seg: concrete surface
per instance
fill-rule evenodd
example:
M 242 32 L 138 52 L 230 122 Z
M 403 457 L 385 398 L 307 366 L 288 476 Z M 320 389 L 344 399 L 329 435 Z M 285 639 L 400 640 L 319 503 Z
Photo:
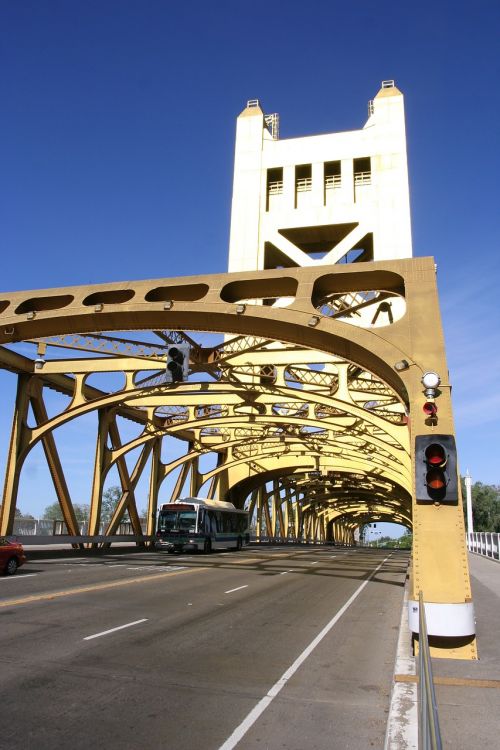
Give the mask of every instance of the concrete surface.
M 432 659 L 443 748 L 462 750 L 479 747 L 496 748 L 500 746 L 500 563 L 474 554 L 469 554 L 469 560 L 473 598 L 476 616 L 479 661 L 440 660 Z M 440 684 L 440 679 L 454 682 L 456 684 Z

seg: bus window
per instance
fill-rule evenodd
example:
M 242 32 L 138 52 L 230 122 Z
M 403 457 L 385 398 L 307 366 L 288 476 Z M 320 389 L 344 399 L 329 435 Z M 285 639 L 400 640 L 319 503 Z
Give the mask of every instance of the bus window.
M 193 530 L 194 532 L 196 521 L 196 511 L 184 511 L 179 513 L 178 523 L 179 529 L 184 530 Z
M 209 533 L 214 534 L 218 533 L 217 532 L 217 522 L 216 513 L 213 511 L 209 510 L 208 512 L 209 528 Z
M 199 507 L 198 514 L 198 531 L 199 533 L 203 533 L 206 531 L 206 527 L 208 519 L 207 513 L 206 513 L 204 509 L 200 508 Z

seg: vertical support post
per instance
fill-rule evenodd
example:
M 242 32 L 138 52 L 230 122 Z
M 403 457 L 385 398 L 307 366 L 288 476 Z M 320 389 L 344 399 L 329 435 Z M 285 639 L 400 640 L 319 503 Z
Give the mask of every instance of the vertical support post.
M 29 430 L 26 423 L 29 403 L 29 384 L 30 376 L 25 374 L 18 375 L 16 396 L 9 447 L 4 486 L 2 504 L 0 511 L 0 534 L 5 535 L 12 534 L 14 522 L 20 473 L 22 465 L 20 458 L 21 452 L 26 446 L 29 439 Z
M 96 443 L 95 459 L 91 501 L 89 519 L 89 535 L 98 535 L 100 530 L 100 520 L 102 497 L 103 486 L 106 470 L 109 450 L 106 445 L 109 427 L 109 423 L 110 417 L 107 409 L 99 409 L 98 414 L 98 429 Z
M 272 506 L 271 529 L 271 535 L 273 538 L 276 537 L 277 525 L 277 509 L 279 501 L 279 485 L 277 481 L 273 479 L 272 488 Z
M 289 487 L 286 487 L 285 492 L 285 496 L 283 504 L 281 507 L 281 516 L 282 532 L 282 536 L 287 539 L 289 538 L 289 499 L 290 491 Z
M 190 495 L 193 497 L 197 497 L 199 491 L 200 485 L 200 477 L 198 469 L 199 465 L 199 455 L 194 455 L 190 462 L 191 469 L 190 482 Z M 193 445 L 191 442 L 189 445 L 189 451 L 192 452 L 193 450 Z
M 258 490 L 257 507 L 256 536 L 259 540 L 262 535 L 262 520 L 263 506 L 263 502 L 265 487 L 261 486 Z
M 159 489 L 160 485 L 160 473 L 159 471 L 160 465 L 162 438 L 158 438 L 154 442 L 152 450 L 152 456 L 150 473 L 148 502 L 147 525 L 147 535 L 152 536 L 156 530 L 156 521 Z
M 273 536 L 273 530 L 271 516 L 269 509 L 269 498 L 273 498 L 272 492 L 267 494 L 267 490 L 264 486 L 264 500 L 263 505 L 266 527 L 266 536 L 271 537 Z

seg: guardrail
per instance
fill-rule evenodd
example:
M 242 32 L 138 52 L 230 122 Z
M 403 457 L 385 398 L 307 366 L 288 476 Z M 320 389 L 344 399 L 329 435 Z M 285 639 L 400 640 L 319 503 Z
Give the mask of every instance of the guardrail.
M 24 546 L 43 545 L 51 546 L 58 545 L 103 544 L 124 543 L 135 544 L 155 541 L 155 535 L 135 535 L 125 530 L 124 534 L 120 527 L 115 535 L 106 535 L 102 533 L 95 535 L 90 535 L 82 533 L 76 537 L 60 531 L 53 533 L 43 533 L 43 528 L 36 533 L 31 532 L 25 533 L 21 531 L 7 536 L 10 540 L 21 542 Z M 349 548 L 355 546 L 359 548 L 367 548 L 371 546 L 358 542 L 353 545 L 336 541 L 312 540 L 313 539 L 259 536 L 250 534 L 250 541 L 255 544 L 270 545 L 292 545 L 338 547 L 344 547 Z M 394 547 L 393 551 L 398 550 Z
M 35 545 L 39 546 L 94 544 L 131 543 L 129 544 L 149 542 L 154 541 L 155 536 L 124 534 L 119 534 L 107 536 L 102 534 L 96 535 L 82 535 L 76 536 L 64 534 L 52 535 L 29 535 L 15 534 L 8 537 L 9 539 L 17 541 L 21 543 L 26 547 Z
M 500 534 L 492 532 L 468 532 L 466 538 L 468 550 L 475 553 L 489 558 L 495 560 L 500 561 Z
M 14 519 L 13 535 L 26 537 L 31 536 L 57 536 L 68 535 L 68 530 L 65 522 L 60 520 L 47 519 L 21 518 Z M 116 531 L 116 535 L 120 536 L 127 535 L 133 535 L 133 528 L 131 522 L 121 522 Z M 82 523 L 79 528 L 80 535 L 84 536 L 88 536 L 88 523 Z M 98 535 L 104 535 L 108 525 L 107 521 L 100 524 Z M 146 534 L 147 523 L 147 519 L 140 519 L 141 526 L 143 534 Z
M 347 547 L 352 545 L 343 544 L 339 542 L 298 538 L 261 536 L 257 536 L 251 533 L 250 536 L 250 541 L 259 544 L 267 544 L 300 545 L 333 546 L 340 547 L 345 546 Z
M 418 686 L 419 708 L 419 750 L 442 750 L 442 745 L 435 692 L 432 672 L 432 668 L 428 638 L 423 594 L 420 590 L 419 597 L 419 647 L 418 670 L 419 677 Z

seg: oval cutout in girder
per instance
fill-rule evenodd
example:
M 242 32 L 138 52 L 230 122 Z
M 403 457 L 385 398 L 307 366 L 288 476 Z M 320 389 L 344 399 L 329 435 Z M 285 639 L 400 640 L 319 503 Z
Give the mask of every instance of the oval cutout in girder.
M 74 295 L 56 295 L 58 296 L 38 297 L 28 299 L 19 304 L 15 311 L 16 314 L 24 314 L 30 312 L 39 312 L 56 310 L 68 306 L 74 299 Z
M 223 301 L 230 303 L 234 303 L 246 300 L 288 297 L 295 297 L 298 285 L 298 281 L 292 277 L 284 276 L 280 277 L 265 279 L 244 279 L 231 282 L 225 285 L 220 292 L 220 296 Z
M 134 297 L 135 291 L 131 289 L 116 289 L 118 290 L 101 291 L 95 292 L 89 295 L 83 300 L 83 304 L 90 307 L 99 304 L 122 304 L 128 301 Z
M 208 284 L 191 284 L 172 286 L 157 287 L 148 291 L 144 299 L 149 302 L 182 301 L 196 301 L 202 299 L 207 293 L 209 289 Z
M 0 314 L 4 312 L 4 311 L 10 304 L 11 303 L 7 300 L 0 300 Z
M 404 281 L 403 277 L 396 273 L 382 269 L 375 271 L 361 271 L 343 272 L 340 268 L 338 273 L 331 273 L 318 277 L 314 283 L 312 298 L 313 305 L 317 307 L 321 305 L 325 297 L 334 294 L 358 293 L 370 289 L 383 290 L 396 295 L 404 297 L 405 293 Z
M 266 408 L 265 404 L 255 403 L 252 404 L 248 403 L 240 404 L 234 407 L 234 414 L 236 415 L 249 416 L 262 415 L 266 413 Z

